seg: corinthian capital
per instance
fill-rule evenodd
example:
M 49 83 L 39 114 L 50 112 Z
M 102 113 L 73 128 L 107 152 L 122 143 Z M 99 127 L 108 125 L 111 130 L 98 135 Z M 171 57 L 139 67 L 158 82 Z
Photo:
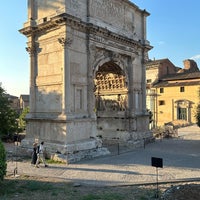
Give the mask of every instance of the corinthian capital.
M 65 46 L 70 47 L 72 43 L 72 39 L 71 38 L 67 38 L 61 37 L 62 38 L 58 38 L 58 42 L 64 47 L 67 47 Z
M 27 52 L 31 55 L 36 53 L 40 51 L 39 48 L 39 46 L 37 42 L 36 44 L 35 44 L 31 46 L 29 46 L 25 48 Z
M 31 55 L 36 53 L 36 48 L 34 47 L 26 47 L 26 51 Z

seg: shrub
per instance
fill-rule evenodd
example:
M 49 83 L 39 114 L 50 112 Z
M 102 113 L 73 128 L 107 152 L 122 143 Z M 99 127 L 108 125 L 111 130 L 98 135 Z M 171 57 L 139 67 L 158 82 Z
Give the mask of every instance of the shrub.
M 0 141 L 0 181 L 3 181 L 4 177 L 6 174 L 6 170 L 7 166 L 6 161 L 6 152 L 3 144 L 1 140 Z
M 199 128 L 200 126 L 200 105 L 199 103 L 196 109 L 196 113 L 195 116 L 196 120 L 196 124 L 197 124 Z

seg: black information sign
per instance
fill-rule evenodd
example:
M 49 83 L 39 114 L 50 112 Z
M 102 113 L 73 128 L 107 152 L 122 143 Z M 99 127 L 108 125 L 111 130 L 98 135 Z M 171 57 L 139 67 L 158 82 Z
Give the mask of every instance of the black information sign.
M 151 160 L 152 166 L 156 167 L 163 168 L 163 159 L 161 158 L 152 157 Z

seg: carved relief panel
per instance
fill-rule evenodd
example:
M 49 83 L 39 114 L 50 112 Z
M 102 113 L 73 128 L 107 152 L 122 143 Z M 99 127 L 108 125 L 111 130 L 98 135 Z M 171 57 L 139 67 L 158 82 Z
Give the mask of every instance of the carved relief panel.
M 97 111 L 106 111 L 110 112 L 121 111 L 126 111 L 128 106 L 127 85 L 126 76 L 122 73 L 124 72 L 115 66 L 112 66 L 112 63 L 106 64 L 105 64 L 98 70 L 96 74 L 96 78 L 94 79 L 95 85 L 96 106 Z

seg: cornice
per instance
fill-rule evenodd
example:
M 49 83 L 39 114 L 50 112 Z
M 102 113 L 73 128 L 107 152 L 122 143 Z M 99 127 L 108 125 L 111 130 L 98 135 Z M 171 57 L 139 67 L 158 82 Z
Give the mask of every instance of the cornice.
M 132 46 L 137 46 L 138 48 L 142 48 L 143 46 L 140 41 L 136 41 L 125 36 L 123 36 L 119 34 L 112 32 L 109 30 L 105 28 L 97 26 L 93 24 L 88 24 L 87 28 L 89 33 L 91 34 L 95 34 L 96 36 L 100 36 L 105 37 L 111 39 L 109 40 L 118 41 L 120 43 L 121 43 Z
M 21 29 L 18 31 L 28 37 L 29 36 L 33 34 L 36 34 L 44 31 L 48 31 L 55 28 L 59 28 L 60 26 L 64 24 L 68 24 L 70 26 L 75 27 L 82 28 L 86 29 L 87 24 L 79 19 L 79 18 L 73 16 L 66 13 L 63 13 L 54 17 L 50 18 L 51 19 L 40 24 L 32 23 L 31 22 L 30 26 Z M 32 24 L 34 25 L 31 25 Z
M 116 41 L 124 45 L 128 46 L 133 47 L 150 50 L 152 47 L 147 43 L 143 44 L 141 40 L 137 41 L 120 34 L 115 33 L 105 28 L 95 25 L 92 23 L 85 22 L 81 20 L 81 19 L 63 12 L 62 14 L 56 16 L 51 18 L 49 20 L 37 25 L 34 24 L 19 30 L 20 32 L 21 33 L 28 37 L 32 36 L 30 35 L 35 35 L 45 31 L 49 31 L 55 29 L 56 29 L 63 25 L 67 25 L 72 27 L 80 31 L 86 32 L 88 35 L 95 34 L 96 36 L 103 37 L 107 38 L 109 40 Z

